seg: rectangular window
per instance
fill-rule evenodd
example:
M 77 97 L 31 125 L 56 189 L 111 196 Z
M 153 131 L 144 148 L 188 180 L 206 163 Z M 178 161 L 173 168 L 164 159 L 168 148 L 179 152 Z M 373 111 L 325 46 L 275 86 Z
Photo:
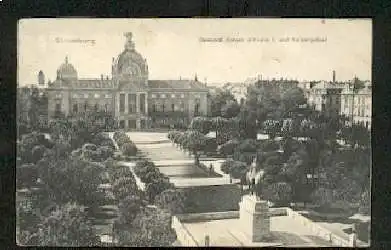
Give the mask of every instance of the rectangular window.
M 125 94 L 120 94 L 120 98 L 119 102 L 120 100 L 119 107 L 119 112 L 123 112 L 121 113 L 125 112 Z
M 73 98 L 78 98 L 78 94 L 73 94 L 73 96 L 72 94 Z
M 152 98 L 156 98 L 156 94 L 152 94 L 151 96 Z
M 128 120 L 128 127 L 132 129 L 136 129 L 136 120 Z
M 55 112 L 61 112 L 61 103 L 56 103 L 55 110 Z
M 171 98 L 175 98 L 175 94 L 171 94 Z
M 171 105 L 171 111 L 174 112 L 175 110 L 175 104 L 173 102 Z
M 120 124 L 120 128 L 123 129 L 125 128 L 125 121 L 123 120 L 121 120 L 119 126 Z
M 185 109 L 184 103 L 182 100 L 180 103 L 180 108 L 181 112 L 184 112 L 184 107 Z
M 111 98 L 111 95 L 109 94 L 105 94 L 105 98 Z
M 73 104 L 73 111 L 74 113 L 78 113 L 78 104 Z
M 87 99 L 89 96 L 86 92 L 84 95 L 84 99 L 85 97 Z
M 100 98 L 100 94 L 96 94 L 98 93 L 94 94 L 94 98 L 96 98 L 96 99 Z
M 185 97 L 184 94 L 181 94 L 181 98 L 184 98 Z
M 137 103 L 136 97 L 137 99 L 136 94 L 128 94 L 128 112 L 131 113 L 136 113 L 136 101 Z
M 165 94 L 161 94 L 160 97 L 161 98 L 166 98 L 166 95 Z
M 146 112 L 145 102 L 146 98 L 146 94 L 140 94 L 139 102 L 141 103 L 139 103 L 140 107 L 140 112 L 143 114 L 147 113 Z
M 62 98 L 62 94 L 56 94 L 56 98 Z

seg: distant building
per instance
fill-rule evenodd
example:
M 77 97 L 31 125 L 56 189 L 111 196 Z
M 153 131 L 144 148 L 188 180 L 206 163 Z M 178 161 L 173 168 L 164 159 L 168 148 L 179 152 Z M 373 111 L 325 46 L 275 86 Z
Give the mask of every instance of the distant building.
M 47 124 L 48 112 L 48 105 L 47 90 L 39 85 L 33 84 L 28 86 L 18 87 L 17 90 L 17 111 L 19 115 L 18 121 L 27 123 L 34 119 L 38 119 L 36 121 L 42 124 Z
M 342 90 L 341 86 L 330 83 L 324 82 L 320 82 L 309 88 L 304 90 L 309 105 L 313 107 L 316 110 L 323 112 L 325 112 L 326 116 L 332 117 L 336 117 L 340 114 L 341 104 L 341 94 Z
M 348 86 L 344 88 L 341 94 L 341 115 L 344 115 L 349 118 L 355 123 L 359 123 L 369 129 L 371 129 L 372 114 L 372 84 L 368 81 L 366 81 L 364 86 L 362 89 L 354 90 L 352 86 Z
M 126 41 L 124 50 L 117 58 L 112 60 L 112 75 L 93 79 L 79 78 L 77 71 L 67 58 L 57 71 L 57 77 L 55 81 L 49 84 L 48 89 L 49 107 L 48 111 L 49 119 L 54 119 L 65 116 L 76 117 L 89 112 L 101 111 L 114 117 L 119 127 L 123 129 L 144 129 L 154 127 L 171 127 L 178 124 L 186 125 L 191 121 L 192 117 L 207 114 L 208 90 L 206 84 L 198 81 L 197 77 L 193 80 L 150 80 L 148 76 L 148 68 L 147 61 L 135 50 L 135 46 L 132 40 L 132 33 L 125 33 Z
M 319 111 L 325 111 L 327 116 L 339 115 L 343 115 L 348 118 L 352 122 L 361 124 L 369 129 L 371 128 L 372 112 L 372 85 L 370 81 L 363 82 L 363 87 L 358 89 L 354 89 L 353 81 L 343 82 L 339 82 L 335 81 L 335 71 L 333 71 L 333 82 L 320 81 L 316 82 L 301 82 L 298 86 L 303 89 L 309 105 L 310 105 L 315 109 Z

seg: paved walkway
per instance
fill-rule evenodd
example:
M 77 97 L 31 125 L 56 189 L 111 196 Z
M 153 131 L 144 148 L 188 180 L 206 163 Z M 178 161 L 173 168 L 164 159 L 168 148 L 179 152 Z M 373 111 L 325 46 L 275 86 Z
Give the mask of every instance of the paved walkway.
M 135 178 L 137 186 L 143 191 L 145 191 L 145 183 L 143 183 L 137 175 L 136 175 L 134 171 L 135 163 L 133 162 L 120 161 L 119 160 L 118 165 L 122 166 L 126 166 L 129 167 L 129 168 L 133 174 Z

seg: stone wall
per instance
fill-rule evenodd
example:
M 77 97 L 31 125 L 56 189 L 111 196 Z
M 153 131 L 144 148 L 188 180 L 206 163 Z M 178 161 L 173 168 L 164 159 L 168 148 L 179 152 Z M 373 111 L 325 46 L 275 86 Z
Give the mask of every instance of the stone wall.
M 239 210 L 239 202 L 241 198 L 241 191 L 239 186 L 235 184 L 227 184 L 229 185 L 211 186 L 198 186 L 186 188 L 184 189 L 186 196 L 185 209 L 184 213 L 202 213 L 215 212 L 232 211 Z
M 239 211 L 228 211 L 226 212 L 221 212 L 213 213 L 215 212 L 207 213 L 201 213 L 185 214 L 181 214 L 175 216 L 182 222 L 202 221 L 212 220 L 231 219 L 238 219 L 239 217 Z
M 177 240 L 181 243 L 182 246 L 195 247 L 199 245 L 192 235 L 187 229 L 176 216 L 173 216 L 172 219 L 172 227 L 176 232 L 177 236 Z
M 344 247 L 351 247 L 348 237 L 344 238 L 341 237 L 322 227 L 318 224 L 306 218 L 297 212 L 289 208 L 286 208 L 287 214 L 289 216 L 305 226 L 310 229 L 313 233 L 314 234 L 324 239 L 325 240 L 332 242 L 333 245 Z M 361 241 L 357 240 L 357 246 L 366 246 L 367 244 Z

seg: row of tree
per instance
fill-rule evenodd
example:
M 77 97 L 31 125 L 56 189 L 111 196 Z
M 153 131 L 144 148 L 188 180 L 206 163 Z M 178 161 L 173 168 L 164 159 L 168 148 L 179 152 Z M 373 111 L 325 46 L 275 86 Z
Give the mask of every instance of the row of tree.
M 119 246 L 146 247 L 151 247 L 170 246 L 176 239 L 176 234 L 171 227 L 171 215 L 169 211 L 163 208 L 150 206 L 148 195 L 139 189 L 132 173 L 128 167 L 115 166 L 111 172 L 112 185 L 113 193 L 118 203 L 119 215 L 118 219 L 114 222 L 114 234 Z

